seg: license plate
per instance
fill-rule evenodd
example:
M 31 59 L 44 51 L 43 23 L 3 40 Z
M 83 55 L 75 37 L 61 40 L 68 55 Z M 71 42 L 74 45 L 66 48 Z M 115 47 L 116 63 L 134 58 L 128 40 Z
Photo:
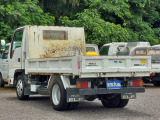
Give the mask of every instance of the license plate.
M 136 99 L 136 93 L 123 93 L 122 95 L 121 93 L 121 98 L 124 99 Z
M 107 89 L 121 89 L 121 81 L 119 80 L 108 80 L 107 83 Z

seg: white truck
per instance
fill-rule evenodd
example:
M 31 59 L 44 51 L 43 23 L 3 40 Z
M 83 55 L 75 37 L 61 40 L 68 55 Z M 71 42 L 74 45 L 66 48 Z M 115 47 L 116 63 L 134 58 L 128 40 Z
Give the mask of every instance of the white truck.
M 160 86 L 160 44 L 156 45 L 153 45 L 151 48 L 151 57 L 152 55 L 151 59 L 152 63 L 152 68 L 153 70 L 150 77 L 144 77 L 144 81 L 148 82 L 148 81 L 153 83 L 155 87 L 156 86 Z
M 146 56 L 150 55 L 150 53 L 151 47 L 149 42 L 114 42 L 112 43 L 104 44 L 100 50 L 100 54 L 102 55 L 117 56 Z
M 8 67 L 8 50 L 10 43 L 9 43 L 5 45 L 4 43 L 5 49 L 4 48 L 0 50 L 2 51 L 2 52 L 0 60 L 0 87 L 4 87 L 4 85 L 8 83 L 8 70 L 9 72 Z M 4 40 L 0 40 L 3 42 L 4 42 Z
M 114 108 L 118 107 L 121 108 L 125 107 L 130 99 L 136 99 L 136 93 L 140 93 L 145 91 L 142 80 L 137 79 L 143 76 L 149 76 L 151 68 L 151 56 L 86 56 L 85 36 L 84 32 L 84 28 L 67 27 L 45 26 L 25 26 L 15 30 L 11 44 L 9 48 L 8 60 L 9 70 L 8 75 L 9 85 L 16 85 L 16 91 L 18 100 L 24 100 L 29 98 L 29 95 L 41 94 L 44 95 L 50 95 L 51 102 L 54 109 L 59 111 L 62 110 L 74 109 L 77 107 L 78 103 L 86 100 L 91 101 L 95 100 L 97 98 L 101 101 L 104 107 L 110 108 Z
M 143 82 L 148 83 L 153 83 L 155 87 L 156 86 L 160 86 L 160 55 L 160 45 L 155 45 L 151 47 L 150 43 L 148 42 L 112 42 L 114 43 L 110 43 L 103 45 L 100 51 L 101 56 L 102 55 L 119 56 L 129 55 L 130 56 L 137 56 L 141 55 L 142 56 L 146 56 L 151 55 L 151 72 L 150 77 L 143 77 Z

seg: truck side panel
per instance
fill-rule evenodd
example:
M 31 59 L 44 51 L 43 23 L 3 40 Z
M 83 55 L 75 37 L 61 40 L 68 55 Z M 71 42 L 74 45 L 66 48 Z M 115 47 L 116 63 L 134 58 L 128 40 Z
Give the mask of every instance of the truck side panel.
M 57 73 L 70 74 L 74 76 L 87 77 L 85 78 L 92 77 L 113 77 L 118 76 L 116 77 L 133 76 L 137 77 L 142 76 L 149 76 L 151 67 L 151 63 L 150 56 L 138 57 L 133 57 L 129 56 L 125 57 L 105 56 L 90 56 L 92 57 L 87 56 L 83 56 L 79 57 L 80 56 L 76 56 L 72 57 L 68 57 L 39 59 L 34 59 L 26 60 L 26 74 L 44 74 L 48 73 L 52 74 Z

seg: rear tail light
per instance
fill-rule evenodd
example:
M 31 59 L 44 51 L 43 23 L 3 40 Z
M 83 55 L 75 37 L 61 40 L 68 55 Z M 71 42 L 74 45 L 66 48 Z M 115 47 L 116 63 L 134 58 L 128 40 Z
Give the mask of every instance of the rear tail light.
M 91 82 L 86 81 L 88 82 L 84 81 L 77 81 L 77 88 L 87 88 L 91 87 Z
M 135 87 L 143 86 L 143 80 L 141 79 L 139 80 L 134 80 L 132 81 L 132 85 Z

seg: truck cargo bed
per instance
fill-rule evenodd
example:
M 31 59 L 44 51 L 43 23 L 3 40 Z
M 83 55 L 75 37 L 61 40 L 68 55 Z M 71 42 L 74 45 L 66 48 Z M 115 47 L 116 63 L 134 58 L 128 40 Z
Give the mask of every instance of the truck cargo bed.
M 128 77 L 132 76 L 136 77 L 141 76 L 149 76 L 151 69 L 151 57 L 149 56 L 72 56 L 74 57 L 70 57 L 50 58 L 30 59 L 26 60 L 26 74 L 54 74 L 58 73 L 63 74 L 71 74 L 74 76 L 78 76 L 82 78 L 95 77 L 123 77 L 128 76 Z

